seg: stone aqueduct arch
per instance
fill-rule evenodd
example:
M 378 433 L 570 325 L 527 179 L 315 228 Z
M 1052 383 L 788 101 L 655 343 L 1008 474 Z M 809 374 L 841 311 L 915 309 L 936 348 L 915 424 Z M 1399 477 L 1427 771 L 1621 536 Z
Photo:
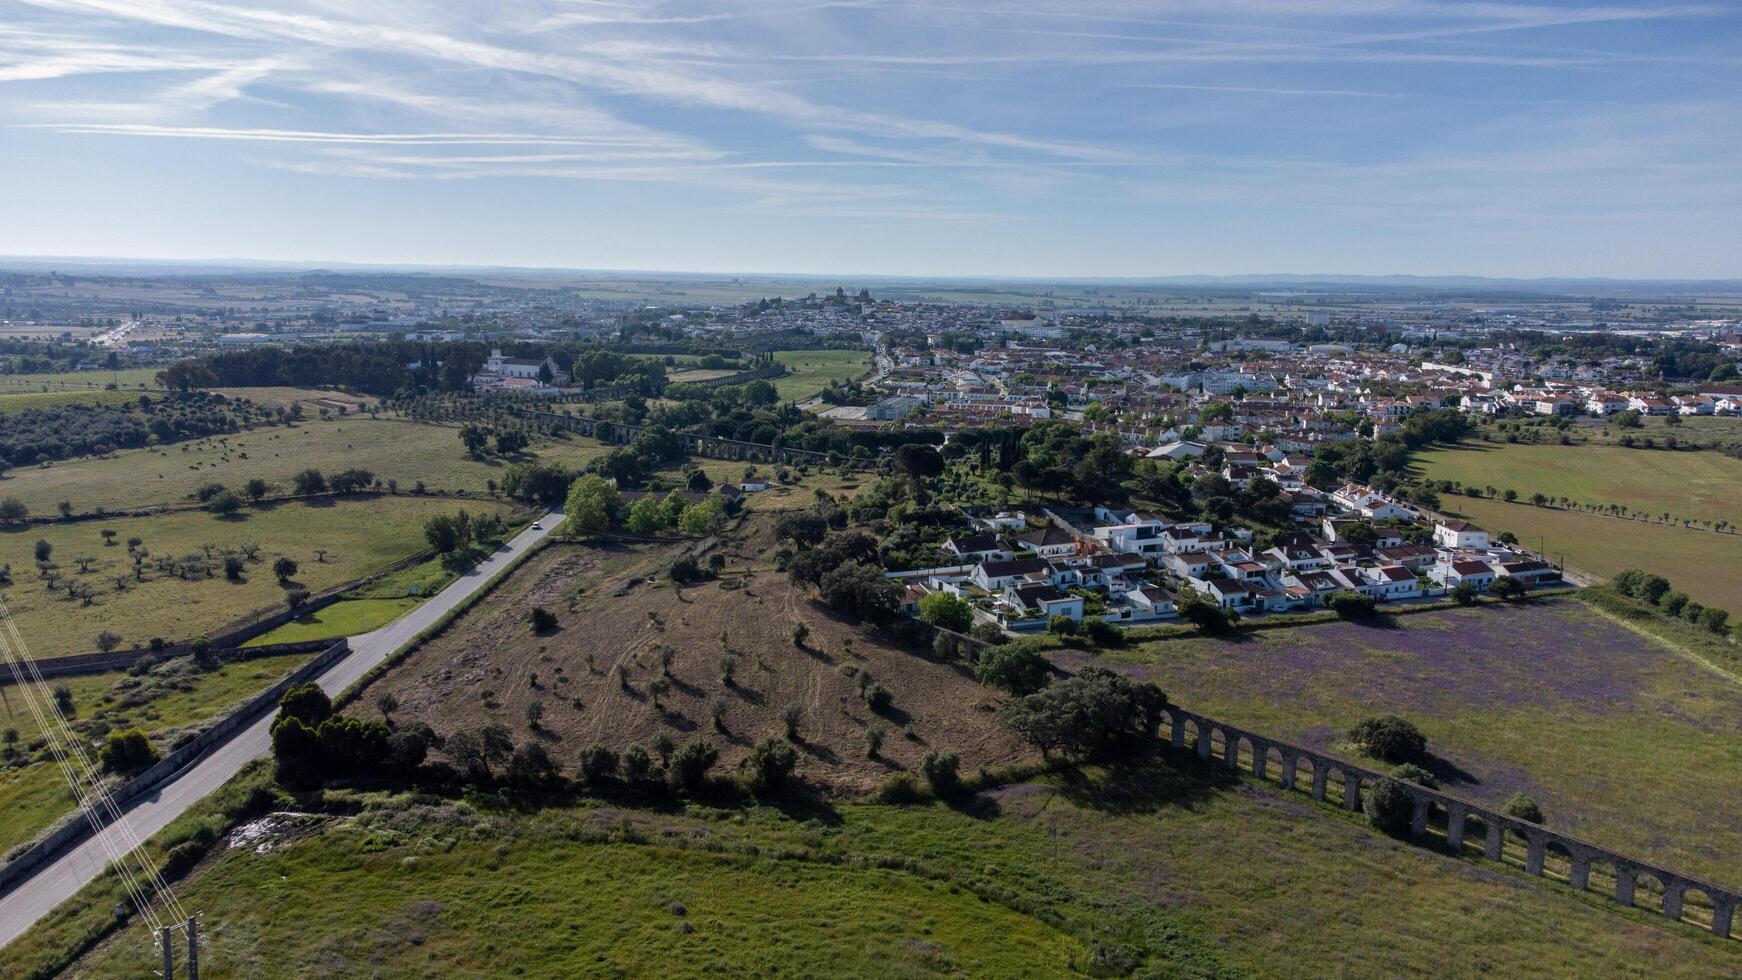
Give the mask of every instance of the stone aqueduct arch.
M 1425 837 L 1436 810 L 1444 814 L 1445 847 L 1461 853 L 1468 842 L 1480 847 L 1486 860 L 1501 861 L 1507 832 L 1524 839 L 1526 873 L 1543 876 L 1545 859 L 1551 848 L 1567 857 L 1570 868 L 1568 883 L 1575 890 L 1588 891 L 1593 864 L 1607 864 L 1613 871 L 1616 902 L 1626 906 L 1635 906 L 1639 880 L 1644 876 L 1661 883 L 1663 916 L 1680 922 L 1689 893 L 1703 894 L 1713 909 L 1710 932 L 1730 939 L 1735 913 L 1742 904 L 1742 894 L 1633 858 L 1437 790 L 1399 782 L 1413 803 L 1410 836 Z M 1361 809 L 1361 786 L 1389 777 L 1384 774 L 1298 745 L 1252 733 L 1170 704 L 1163 709 L 1169 720 L 1170 747 L 1182 751 L 1195 751 L 1199 758 L 1239 770 L 1243 754 L 1256 778 L 1267 779 L 1273 753 L 1281 762 L 1276 781 L 1286 790 L 1302 789 L 1301 767 L 1307 770 L 1306 788 L 1314 800 L 1325 801 L 1332 772 L 1340 774 L 1344 787 L 1343 806 L 1352 811 Z M 1219 734 L 1224 746 L 1217 760 L 1214 743 Z M 1480 821 L 1479 837 L 1470 833 L 1472 821 Z

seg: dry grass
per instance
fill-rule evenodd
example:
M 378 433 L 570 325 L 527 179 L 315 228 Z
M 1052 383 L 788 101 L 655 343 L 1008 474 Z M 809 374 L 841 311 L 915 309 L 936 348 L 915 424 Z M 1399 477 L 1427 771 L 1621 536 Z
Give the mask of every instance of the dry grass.
M 418 717 L 445 733 L 495 722 L 507 725 L 520 737 L 543 737 L 556 756 L 571 766 L 583 747 L 594 742 L 647 745 L 662 730 L 678 742 L 705 737 L 720 747 L 722 767 L 730 769 L 762 738 L 783 734 L 782 710 L 789 703 L 800 704 L 800 774 L 842 793 L 867 792 L 892 772 L 912 768 L 932 747 L 958 750 L 965 771 L 1026 761 L 1031 754 L 995 718 L 1000 693 L 980 685 L 964 671 L 882 642 L 797 594 L 785 576 L 761 564 L 772 547 L 762 519 L 752 517 L 743 531 L 717 545 L 728 560 L 723 580 L 675 590 L 661 572 L 679 546 L 552 547 L 514 574 L 498 591 L 372 686 L 359 701 L 363 714 L 381 691 L 393 691 L 407 717 Z M 894 704 L 881 718 L 865 706 L 857 677 L 867 671 L 894 692 Z M 557 612 L 562 627 L 546 636 L 532 633 L 527 620 L 534 606 Z M 867 759 L 863 732 L 874 723 L 889 731 L 879 759 Z M 672 660 L 664 694 L 655 697 L 662 648 L 670 648 Z M 536 701 L 545 709 L 540 730 L 529 730 L 526 707 Z M 735 685 L 721 683 L 721 660 L 736 658 Z M 811 629 L 803 649 L 794 645 L 791 627 L 801 621 Z M 723 724 L 716 730 L 708 710 L 716 697 L 724 700 Z

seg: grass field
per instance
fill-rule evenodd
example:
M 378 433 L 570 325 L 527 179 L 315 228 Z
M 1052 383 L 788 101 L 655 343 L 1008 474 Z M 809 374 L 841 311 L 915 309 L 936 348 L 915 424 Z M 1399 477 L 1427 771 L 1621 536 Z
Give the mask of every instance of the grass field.
M 70 389 L 52 388 L 44 391 L 41 387 L 13 387 L 0 385 L 0 414 L 36 409 L 52 408 L 70 404 L 91 405 L 119 405 L 134 401 L 138 396 L 138 392 L 130 392 L 124 389 L 112 391 L 100 388 L 82 389 Z
M 1466 486 L 1511 488 L 1527 499 L 1534 493 L 1590 504 L 1617 504 L 1655 516 L 1668 512 L 1674 517 L 1742 523 L 1742 460 L 1709 451 L 1679 452 L 1612 447 L 1471 443 L 1417 452 L 1414 458 L 1418 472 L 1429 478 L 1455 480 Z M 1450 496 L 1444 503 L 1455 508 L 1462 500 Z
M 787 366 L 789 374 L 772 381 L 782 401 L 802 401 L 815 395 L 829 383 L 857 378 L 870 367 L 872 356 L 868 351 L 848 350 L 809 350 L 805 351 L 781 351 L 773 353 L 777 361 Z
M 733 369 L 713 369 L 694 368 L 690 369 L 668 369 L 667 379 L 670 384 L 706 381 L 728 376 L 738 372 Z
M 379 599 L 349 599 L 340 601 L 261 635 L 243 645 L 252 647 L 311 640 L 354 636 L 374 630 L 393 621 L 419 604 L 420 600 L 411 598 Z
M 1679 443 L 1712 446 L 1721 446 L 1742 441 L 1742 416 L 1687 416 L 1672 425 L 1668 416 L 1649 416 L 1641 419 L 1642 425 L 1637 429 L 1624 429 L 1593 420 L 1582 420 L 1575 430 L 1579 437 L 1594 443 L 1617 444 L 1622 437 L 1631 435 L 1636 442 L 1648 436 L 1660 443 L 1668 436 L 1674 436 Z
M 33 527 L 0 532 L 0 563 L 10 563 L 15 583 L 6 599 L 32 652 L 41 658 L 93 651 L 97 634 L 105 629 L 120 634 L 125 644 L 145 643 L 156 635 L 175 641 L 218 629 L 253 612 L 281 610 L 285 592 L 269 569 L 277 557 L 287 555 L 300 564 L 294 582 L 314 592 L 367 575 L 424 547 L 421 525 L 432 514 L 464 508 L 508 513 L 505 505 L 488 501 L 459 502 L 431 498 L 387 497 L 372 499 L 284 503 L 244 512 L 241 518 L 223 519 L 201 511 L 177 512 L 149 517 Z M 115 592 L 114 578 L 133 570 L 124 542 L 136 535 L 152 555 L 181 556 L 200 551 L 206 543 L 221 549 L 254 542 L 262 549 L 258 560 L 249 564 L 241 581 L 228 581 L 220 567 L 213 577 L 183 580 L 146 563 L 145 582 L 129 582 L 125 591 Z M 48 540 L 62 575 L 90 584 L 99 594 L 89 607 L 61 592 L 47 593 L 34 565 L 34 541 Z M 90 573 L 78 573 L 75 557 L 93 557 Z M 105 546 L 99 532 L 106 528 L 116 530 L 116 545 Z M 326 549 L 326 562 L 317 561 L 316 549 Z
M 128 368 L 113 372 L 106 370 L 81 372 L 16 374 L 0 374 L 0 386 L 18 385 L 102 388 L 113 383 L 124 389 L 157 388 L 156 375 L 163 369 L 154 367 L 144 368 Z
M 1252 633 L 1239 642 L 1199 637 L 1152 642 L 1110 657 L 1121 666 L 1157 681 L 1173 701 L 1226 722 L 1334 752 L 1348 753 L 1341 736 L 1359 719 L 1388 712 L 1411 719 L 1426 733 L 1443 783 L 1453 792 L 1495 805 L 1522 791 L 1541 802 L 1549 826 L 1734 887 L 1742 883 L 1742 827 L 1722 816 L 1742 795 L 1742 686 L 1687 655 L 1627 629 L 1572 596 L 1517 606 L 1491 606 L 1398 617 L 1389 627 L 1336 623 Z M 1059 660 L 1071 666 L 1096 659 L 1083 653 L 1061 653 Z
M 1641 522 L 1504 501 L 1448 496 L 1442 502 L 1445 510 L 1467 518 L 1495 534 L 1510 530 L 1529 548 L 1541 547 L 1550 555 L 1576 569 L 1607 577 L 1627 568 L 1642 568 L 1665 575 L 1675 586 L 1704 604 L 1721 606 L 1742 616 L 1742 536 Z
M 122 451 L 107 459 L 89 458 L 12 471 L 0 483 L 0 497 L 18 497 L 35 513 L 53 513 L 59 500 L 70 500 L 77 510 L 134 508 L 186 502 L 198 487 L 214 481 L 237 487 L 258 476 L 286 491 L 294 474 L 309 467 L 330 471 L 356 467 L 368 469 L 381 479 L 396 479 L 405 490 L 421 479 L 431 490 L 485 492 L 487 479 L 498 479 L 508 464 L 498 459 L 478 460 L 465 455 L 456 428 L 393 419 L 352 416 L 304 422 L 295 426 L 268 426 L 230 436 Z M 602 444 L 578 437 L 535 447 L 535 455 L 577 468 L 608 450 Z
M 362 812 L 271 839 L 273 847 L 225 849 L 177 889 L 185 905 L 207 909 L 202 974 L 212 978 L 378 975 L 905 977 L 945 974 L 994 977 L 1087 975 L 1092 949 L 1120 949 L 1137 976 L 1202 978 L 1286 976 L 1720 976 L 1742 970 L 1742 947 L 1499 869 L 1462 862 L 1389 840 L 1328 809 L 1205 770 L 1153 763 L 1129 770 L 1012 786 L 960 807 L 829 804 L 642 810 L 592 803 L 533 810 L 367 797 Z M 0 973 L 24 976 L 65 963 L 52 952 L 100 923 L 114 903 L 114 885 L 105 880 L 0 953 Z M 96 978 L 142 976 L 152 967 L 150 940 L 137 928 L 99 946 L 68 972 Z M 235 807 L 253 781 L 244 776 L 206 808 Z M 184 819 L 178 838 L 217 817 Z
M 307 660 L 311 654 L 293 654 L 225 664 L 208 674 L 190 670 L 186 659 L 166 663 L 140 679 L 116 672 L 51 680 L 51 686 L 67 688 L 73 695 L 78 722 L 94 722 L 108 730 L 137 726 L 154 735 L 213 718 L 226 707 L 255 694 Z M 20 768 L 0 769 L 0 854 L 35 838 L 74 808 L 73 799 L 56 764 L 45 760 Z M 41 734 L 17 687 L 0 686 L 0 728 L 18 730 L 21 745 L 28 745 Z

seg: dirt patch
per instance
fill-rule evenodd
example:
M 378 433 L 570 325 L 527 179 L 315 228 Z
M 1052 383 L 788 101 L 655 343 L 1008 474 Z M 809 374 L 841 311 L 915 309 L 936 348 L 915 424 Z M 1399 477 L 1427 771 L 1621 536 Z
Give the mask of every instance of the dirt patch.
M 799 776 L 836 793 L 868 792 L 892 772 L 912 769 L 931 748 L 957 751 L 965 772 L 1030 760 L 1033 755 L 996 718 L 1001 692 L 981 686 L 964 670 L 889 644 L 805 597 L 767 563 L 774 546 L 766 518 L 753 516 L 740 527 L 708 541 L 673 545 L 552 546 L 526 564 L 484 601 L 382 678 L 351 707 L 354 714 L 369 715 L 379 694 L 391 691 L 400 702 L 396 718 L 424 721 L 443 734 L 493 723 L 509 726 L 517 740 L 540 739 L 571 772 L 585 746 L 598 742 L 622 749 L 635 742 L 649 747 L 661 731 L 677 743 L 704 737 L 720 748 L 722 769 L 732 770 L 763 737 L 783 735 L 786 705 L 798 704 Z M 677 589 L 663 571 L 679 553 L 726 560 L 719 579 Z M 894 693 L 893 705 L 879 715 L 865 706 L 859 677 L 867 673 Z M 532 609 L 541 607 L 558 615 L 559 629 L 538 635 L 529 626 Z M 878 758 L 867 758 L 865 731 L 874 724 L 887 730 Z M 810 629 L 802 647 L 792 640 L 796 622 Z M 732 684 L 723 678 L 727 658 L 733 663 Z

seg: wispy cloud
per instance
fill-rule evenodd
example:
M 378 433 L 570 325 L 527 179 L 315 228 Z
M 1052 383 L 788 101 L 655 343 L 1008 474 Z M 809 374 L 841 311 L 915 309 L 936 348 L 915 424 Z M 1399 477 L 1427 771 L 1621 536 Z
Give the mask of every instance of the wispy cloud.
M 120 146 L 131 160 L 195 161 L 220 181 L 266 170 L 311 189 L 378 180 L 409 197 L 422 182 L 444 203 L 570 185 L 606 201 L 615 193 L 733 221 L 776 220 L 785 230 L 834 217 L 889 230 L 906 221 L 1091 224 L 1117 232 L 1141 208 L 1168 214 L 1311 212 L 1325 220 L 1447 227 L 1512 208 L 1542 223 L 1599 201 L 1624 202 L 1629 212 L 1686 216 L 1695 200 L 1730 201 L 1742 184 L 1736 136 L 1742 76 L 1742 13 L 1726 3 L 1556 0 L 1151 0 L 516 0 L 484 7 L 452 0 L 0 0 L 0 126 L 29 150 L 0 158 L 0 168 Z M 1163 238 L 1174 225 L 1143 223 Z

